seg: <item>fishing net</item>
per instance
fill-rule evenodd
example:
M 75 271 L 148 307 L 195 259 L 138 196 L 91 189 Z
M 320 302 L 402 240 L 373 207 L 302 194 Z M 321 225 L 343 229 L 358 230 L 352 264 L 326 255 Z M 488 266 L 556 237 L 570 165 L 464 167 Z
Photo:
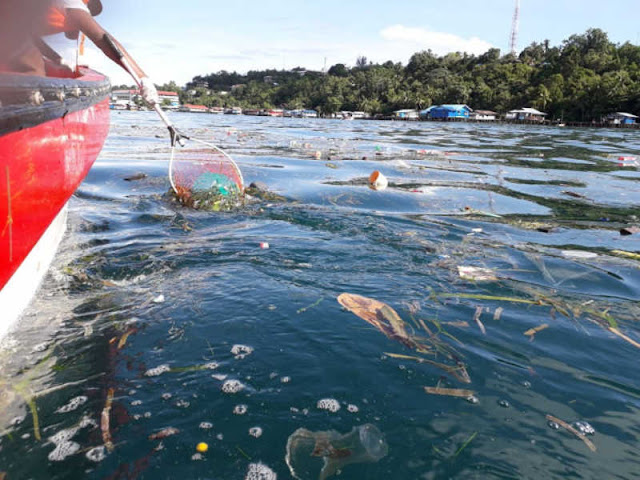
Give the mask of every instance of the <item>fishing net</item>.
M 219 210 L 232 208 L 237 205 L 244 192 L 244 187 L 242 174 L 237 165 L 226 152 L 212 144 L 197 140 L 191 139 L 183 146 L 176 144 L 172 151 L 170 166 L 170 180 L 174 193 L 181 203 L 194 208 L 210 210 Z

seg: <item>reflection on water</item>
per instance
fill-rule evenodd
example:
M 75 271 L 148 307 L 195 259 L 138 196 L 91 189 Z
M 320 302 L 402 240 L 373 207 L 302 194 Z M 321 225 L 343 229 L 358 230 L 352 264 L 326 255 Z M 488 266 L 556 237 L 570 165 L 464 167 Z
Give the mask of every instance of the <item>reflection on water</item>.
M 326 432 L 384 432 L 385 455 L 373 455 L 377 463 L 354 461 L 371 448 L 315 443 L 305 466 L 341 470 L 340 478 L 639 478 L 640 466 L 635 450 L 639 434 L 640 376 L 634 367 L 639 347 L 640 236 L 619 234 L 621 229 L 638 223 L 640 170 L 625 158 L 640 156 L 640 142 L 634 132 L 483 125 L 352 122 L 175 114 L 175 121 L 194 136 L 220 144 L 238 160 L 246 180 L 268 187 L 238 212 L 208 213 L 181 207 L 168 196 L 166 133 L 150 112 L 114 114 L 112 131 L 101 157 L 71 203 L 70 229 L 46 283 L 19 326 L 0 351 L 0 476 L 7 479 L 144 478 L 290 478 L 286 444 L 294 432 Z M 386 306 L 363 322 L 335 300 L 345 292 Z M 387 189 L 369 190 L 369 176 L 377 169 L 389 180 Z M 459 361 L 468 373 L 464 379 L 454 374 Z M 592 426 L 596 434 L 584 436 L 584 425 Z

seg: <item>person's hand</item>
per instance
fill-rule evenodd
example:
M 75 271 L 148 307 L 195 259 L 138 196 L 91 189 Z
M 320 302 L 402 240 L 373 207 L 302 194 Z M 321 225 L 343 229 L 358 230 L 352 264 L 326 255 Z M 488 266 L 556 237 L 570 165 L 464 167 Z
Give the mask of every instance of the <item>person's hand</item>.
M 143 77 L 140 81 L 141 93 L 142 97 L 146 102 L 152 106 L 160 103 L 158 93 L 151 79 L 147 77 Z

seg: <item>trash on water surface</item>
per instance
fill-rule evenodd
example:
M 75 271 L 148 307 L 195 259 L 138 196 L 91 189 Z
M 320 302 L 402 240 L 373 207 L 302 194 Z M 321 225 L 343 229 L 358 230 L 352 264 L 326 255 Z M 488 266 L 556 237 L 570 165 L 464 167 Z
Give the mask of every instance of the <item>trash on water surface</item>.
M 380 430 L 371 423 L 355 427 L 346 435 L 334 430 L 313 432 L 303 428 L 296 430 L 289 438 L 287 443 L 285 460 L 293 477 L 298 480 L 324 480 L 339 473 L 341 469 L 347 465 L 357 463 L 375 463 L 387 455 L 388 447 Z
M 632 227 L 626 227 L 621 229 L 620 232 L 621 235 L 626 236 L 634 234 L 640 233 L 640 227 L 634 226 L 630 226 Z
M 425 392 L 429 394 L 454 397 L 469 398 L 475 396 L 475 392 L 470 390 L 460 389 L 455 389 L 436 387 L 424 387 Z
M 458 272 L 461 279 L 479 282 L 488 282 L 497 281 L 498 279 L 493 270 L 486 268 L 477 267 L 469 266 L 458 266 Z
M 377 329 L 387 337 L 400 343 L 406 347 L 424 355 L 442 355 L 455 363 L 455 365 L 449 365 L 421 357 L 396 354 L 387 354 L 393 358 L 406 359 L 432 365 L 447 372 L 463 383 L 472 383 L 464 364 L 460 359 L 461 355 L 439 338 L 439 334 L 442 330 L 440 324 L 433 326 L 439 329 L 435 334 L 422 319 L 417 319 L 416 324 L 428 334 L 428 338 L 408 333 L 406 324 L 394 309 L 382 302 L 355 294 L 343 293 L 337 299 L 342 306 Z M 447 336 L 457 341 L 454 337 L 447 333 Z
M 575 428 L 562 420 L 552 415 L 546 415 L 546 418 L 550 427 L 555 429 L 555 424 L 559 425 L 582 440 L 592 452 L 597 451 L 596 447 L 591 440 L 587 438 L 585 434 Z M 592 428 L 592 427 L 585 422 L 583 422 L 587 425 Z M 595 430 L 592 431 L 595 433 Z
M 388 186 L 388 180 L 380 171 L 376 170 L 370 175 L 369 180 L 369 185 L 371 189 L 378 191 L 385 190 Z

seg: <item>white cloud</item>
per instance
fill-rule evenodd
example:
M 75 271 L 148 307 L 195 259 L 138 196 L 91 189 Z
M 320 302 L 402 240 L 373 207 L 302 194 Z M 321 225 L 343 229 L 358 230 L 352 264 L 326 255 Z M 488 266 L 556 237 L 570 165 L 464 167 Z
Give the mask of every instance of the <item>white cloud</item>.
M 414 27 L 409 27 L 402 25 L 394 25 L 383 29 L 380 33 L 383 39 L 394 42 L 408 44 L 417 47 L 422 50 L 426 50 L 430 49 L 435 53 L 440 55 L 452 52 L 465 52 L 478 55 L 483 53 L 492 48 L 492 44 L 476 37 L 466 38 L 450 33 L 432 31 L 427 29 Z

